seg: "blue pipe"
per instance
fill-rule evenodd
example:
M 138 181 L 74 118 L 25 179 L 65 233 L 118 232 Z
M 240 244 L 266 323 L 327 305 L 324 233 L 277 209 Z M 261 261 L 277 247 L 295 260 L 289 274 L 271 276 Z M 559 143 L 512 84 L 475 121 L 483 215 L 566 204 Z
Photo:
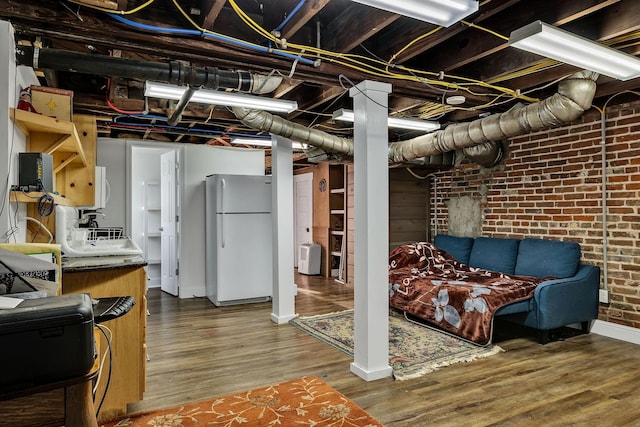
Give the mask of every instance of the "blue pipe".
M 314 61 L 300 56 L 279 51 L 275 51 L 265 47 L 257 46 L 238 40 L 232 39 L 222 35 L 215 34 L 204 32 L 197 30 L 181 29 L 153 26 L 139 23 L 127 19 L 115 14 L 110 13 L 107 15 L 120 22 L 133 27 L 147 31 L 162 32 L 171 34 L 204 36 L 220 41 L 246 48 L 256 50 L 261 52 L 275 54 L 290 59 L 296 60 L 307 65 L 314 65 Z
M 283 21 L 282 23 L 275 28 L 276 31 L 280 31 L 299 10 L 303 7 L 306 2 L 306 0 L 301 0 L 290 13 Z

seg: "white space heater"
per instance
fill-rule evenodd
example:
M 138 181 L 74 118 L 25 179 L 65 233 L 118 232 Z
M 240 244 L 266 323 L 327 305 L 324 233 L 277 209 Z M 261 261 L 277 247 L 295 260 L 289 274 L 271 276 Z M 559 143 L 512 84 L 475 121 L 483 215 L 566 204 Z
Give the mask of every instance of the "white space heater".
M 320 275 L 321 252 L 321 248 L 319 244 L 313 243 L 306 243 L 300 245 L 298 253 L 298 272 L 307 275 Z

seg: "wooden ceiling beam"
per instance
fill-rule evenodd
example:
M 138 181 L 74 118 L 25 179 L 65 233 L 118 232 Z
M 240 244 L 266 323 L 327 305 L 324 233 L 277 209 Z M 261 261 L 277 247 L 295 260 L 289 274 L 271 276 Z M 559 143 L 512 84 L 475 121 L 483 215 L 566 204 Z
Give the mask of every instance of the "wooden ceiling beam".
M 386 49 L 382 50 L 380 56 L 384 58 L 390 59 L 401 50 L 403 50 L 393 61 L 395 63 L 403 63 L 433 48 L 439 44 L 455 37 L 467 29 L 465 25 L 461 24 L 457 24 L 447 28 L 442 28 L 434 33 L 430 36 L 416 42 L 409 47 L 404 49 L 408 43 L 433 30 L 436 26 L 432 24 L 424 23 L 418 23 L 415 25 L 399 25 L 398 32 L 383 44 L 375 40 L 376 45 L 386 46 Z M 486 11 L 481 7 L 479 12 L 471 16 L 470 20 L 476 24 L 480 24 L 485 21 L 520 2 L 522 0 L 494 0 L 490 2 L 491 8 Z M 456 50 L 448 52 L 452 55 Z M 452 45 L 458 44 L 453 41 Z
M 206 29 L 212 30 L 215 22 L 219 15 L 225 3 L 225 0 L 202 0 L 201 6 L 202 14 L 201 26 Z
M 281 35 L 283 38 L 290 39 L 306 24 L 318 14 L 330 0 L 316 0 L 314 1 L 307 1 L 297 13 L 289 21 L 281 30 Z
M 633 0 L 621 0 L 615 3 L 615 7 L 603 8 L 593 15 L 568 24 L 563 28 L 573 32 L 584 34 L 587 28 L 593 29 L 587 31 L 593 31 L 594 25 L 585 24 L 585 19 L 598 22 L 596 39 L 606 40 L 616 35 L 623 34 L 637 30 L 640 25 L 640 2 Z M 542 59 L 539 55 L 532 54 L 516 49 L 506 49 L 481 60 L 477 60 L 460 72 L 472 72 L 484 81 L 489 81 L 517 70 L 524 69 L 538 62 Z M 543 74 L 550 80 L 541 80 L 542 74 L 536 73 L 534 78 L 505 82 L 509 87 L 525 90 L 566 75 L 567 68 L 560 67 Z
M 317 89 L 314 97 L 310 98 L 307 96 L 305 100 L 299 103 L 299 109 L 289 115 L 288 119 L 293 119 L 304 114 L 304 110 L 308 111 L 327 103 L 344 93 L 346 90 L 339 86 L 325 86 Z
M 509 44 L 499 37 L 495 35 L 479 29 L 469 28 L 444 42 L 439 43 L 437 47 L 429 51 L 429 66 L 435 70 L 449 72 L 494 54 L 508 48 Z M 537 6 L 534 10 L 528 2 L 524 2 L 494 15 L 491 20 L 487 20 L 486 25 L 489 29 L 507 38 L 513 30 L 528 24 L 538 19 L 553 24 L 559 21 L 567 23 L 584 16 L 583 11 L 584 4 L 580 2 L 559 2 L 555 0 L 537 0 Z M 599 0 L 588 0 L 590 10 L 600 10 L 619 1 L 615 0 L 603 1 Z
M 344 53 L 349 52 L 357 46 L 400 18 L 400 15 L 391 13 L 375 8 L 365 6 L 358 4 L 352 4 L 330 22 L 323 31 L 325 41 L 328 50 Z

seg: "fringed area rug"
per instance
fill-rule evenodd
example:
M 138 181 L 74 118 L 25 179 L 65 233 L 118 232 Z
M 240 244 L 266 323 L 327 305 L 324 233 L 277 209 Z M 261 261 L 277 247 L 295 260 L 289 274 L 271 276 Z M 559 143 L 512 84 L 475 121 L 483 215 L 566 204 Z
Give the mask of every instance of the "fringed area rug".
M 466 362 L 496 354 L 503 351 L 500 347 L 492 345 L 480 347 L 469 342 L 424 326 L 418 325 L 407 320 L 398 312 L 391 310 L 389 317 L 389 356 L 394 378 L 398 380 L 404 380 L 418 377 L 433 371 L 438 368 L 461 362 Z M 353 356 L 353 342 L 354 330 L 353 309 L 340 312 L 292 319 L 289 323 L 300 329 L 348 354 Z
M 311 376 L 275 385 L 173 408 L 131 415 L 124 418 L 100 424 L 101 427 L 172 427 L 203 426 L 249 426 L 253 427 L 272 426 L 286 427 L 291 426 L 359 426 L 373 427 L 382 425 L 354 403 L 317 377 Z

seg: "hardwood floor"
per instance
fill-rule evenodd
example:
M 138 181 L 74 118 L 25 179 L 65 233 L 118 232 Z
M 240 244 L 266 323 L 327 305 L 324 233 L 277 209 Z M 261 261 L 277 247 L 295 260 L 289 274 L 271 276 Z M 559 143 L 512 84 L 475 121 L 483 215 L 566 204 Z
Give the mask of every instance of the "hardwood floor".
M 563 334 L 566 338 L 541 346 L 529 332 L 496 324 L 497 343 L 506 351 L 485 359 L 449 366 L 413 380 L 395 381 L 390 378 L 367 382 L 350 373 L 349 366 L 352 358 L 289 325 L 276 325 L 270 321 L 270 303 L 265 303 L 217 308 L 205 298 L 180 300 L 152 288 L 149 293 L 147 388 L 144 400 L 130 405 L 130 412 L 177 405 L 285 381 L 308 375 L 316 375 L 347 396 L 387 426 L 609 426 L 640 425 L 640 393 L 636 392 L 640 379 L 640 352 L 638 346 L 593 334 L 583 335 Z M 295 275 L 299 290 L 295 306 L 299 315 L 310 315 L 353 308 L 353 288 L 320 278 Z

